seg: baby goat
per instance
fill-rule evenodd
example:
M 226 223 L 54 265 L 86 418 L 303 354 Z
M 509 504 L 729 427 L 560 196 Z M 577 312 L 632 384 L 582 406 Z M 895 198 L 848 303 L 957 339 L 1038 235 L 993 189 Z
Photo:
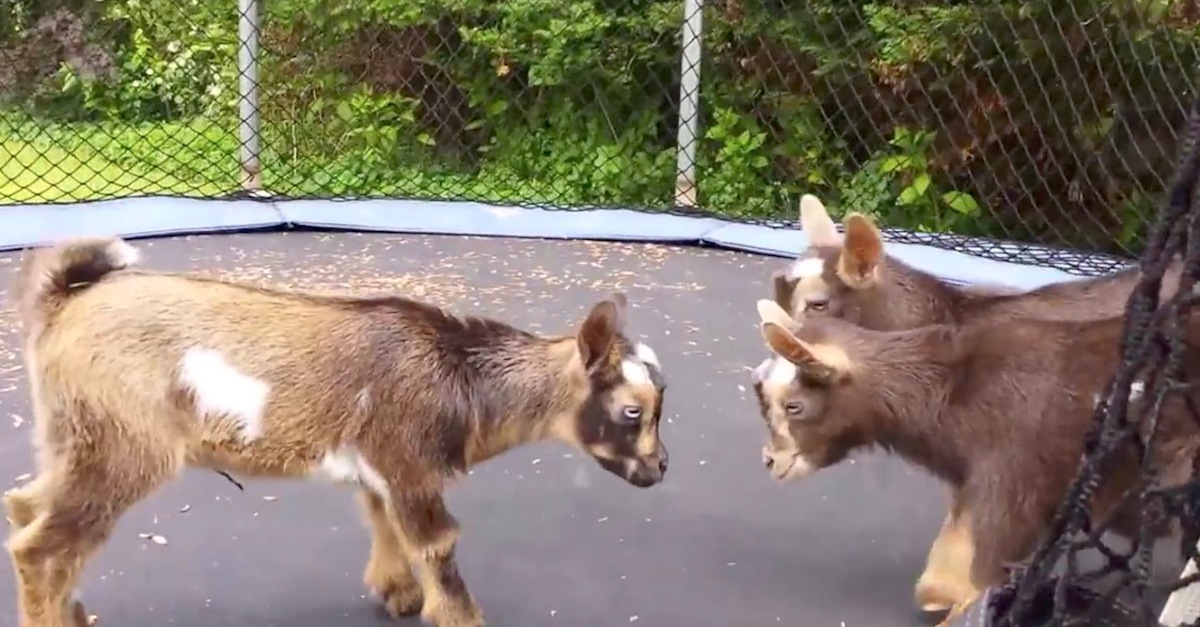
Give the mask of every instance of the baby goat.
M 1142 276 L 1136 267 L 1099 277 L 1054 283 L 1033 290 L 1020 291 L 1000 286 L 959 287 L 886 255 L 880 231 L 868 217 L 851 212 L 843 221 L 845 233 L 840 235 L 822 203 L 812 195 L 805 195 L 801 202 L 801 225 L 811 244 L 792 264 L 772 276 L 775 301 L 794 317 L 830 316 L 845 319 L 867 328 L 879 330 L 911 329 L 923 325 L 1025 316 L 1062 320 L 1086 320 L 1123 314 L 1128 297 Z M 1167 299 L 1175 293 L 1183 266 L 1176 259 L 1165 274 L 1160 298 Z
M 138 251 L 118 238 L 79 238 L 35 251 L 21 271 L 16 292 L 36 423 L 37 477 L 5 497 L 13 527 L 7 544 L 17 575 L 21 627 L 61 627 L 78 624 L 84 612 L 72 593 L 85 562 L 105 542 L 122 513 L 191 466 L 260 477 L 319 477 L 355 484 L 374 538 L 363 580 L 395 617 L 417 614 L 438 627 L 475 627 L 485 623 L 455 564 L 459 524 L 444 506 L 443 489 L 473 466 L 523 443 L 552 438 L 591 454 L 604 469 L 641 488 L 662 482 L 669 458 L 658 432 L 665 385 L 653 350 L 624 336 L 626 299 L 621 293 L 596 304 L 573 336 L 541 337 L 489 319 L 454 317 L 433 306 L 398 297 L 353 298 L 259 288 L 212 279 L 137 270 Z
M 1088 320 L 1122 315 L 1129 295 L 1141 277 L 1137 267 L 1095 278 L 1058 283 L 1022 292 L 998 286 L 958 287 L 886 255 L 879 230 L 865 215 L 851 214 L 844 219 L 845 235 L 839 234 L 824 205 L 814 196 L 806 195 L 801 199 L 800 222 L 811 244 L 791 265 L 773 275 L 775 301 L 794 318 L 837 317 L 874 330 L 901 330 L 942 323 L 959 323 L 1009 319 L 1018 316 L 1065 320 Z M 915 587 L 915 601 L 924 611 L 944 611 L 969 590 L 966 564 L 970 562 L 970 539 L 964 519 L 968 514 L 957 495 L 952 494 L 950 511 L 930 549 L 927 564 Z M 1162 298 L 1169 298 L 1177 288 L 1182 266 L 1176 261 L 1164 276 Z
M 777 480 L 795 480 L 839 462 L 858 449 L 880 447 L 930 471 L 953 488 L 968 516 L 974 554 L 969 555 L 969 589 L 957 599 L 943 624 L 947 624 L 984 589 L 1005 582 L 1006 565 L 1025 559 L 1053 516 L 1075 474 L 1098 399 L 1120 361 L 1121 316 L 1079 322 L 1020 319 L 964 325 L 932 325 L 904 331 L 885 332 L 866 329 L 836 318 L 795 321 L 772 300 L 758 302 L 763 337 L 774 354 L 754 371 L 755 389 L 770 438 L 762 453 L 769 472 Z M 1191 477 L 1191 458 L 1200 446 L 1196 427 L 1187 414 L 1184 401 L 1176 396 L 1165 404 L 1153 455 L 1164 485 L 1179 485 Z M 1135 485 L 1141 473 L 1131 454 L 1116 460 L 1110 479 L 1101 485 L 1092 503 L 1096 521 L 1113 516 L 1119 533 L 1136 534 L 1136 514 L 1117 506 L 1125 490 Z M 1134 382 L 1130 408 L 1141 407 L 1141 386 Z M 1195 373 L 1195 354 L 1185 366 Z M 1200 400 L 1200 392 L 1191 391 L 1192 400 Z

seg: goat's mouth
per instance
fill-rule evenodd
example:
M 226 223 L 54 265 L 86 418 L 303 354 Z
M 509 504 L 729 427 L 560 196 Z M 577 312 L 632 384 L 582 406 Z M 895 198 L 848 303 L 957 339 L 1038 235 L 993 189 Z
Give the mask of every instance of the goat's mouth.
M 650 488 L 662 482 L 666 472 L 666 464 L 665 460 L 652 465 L 629 459 L 624 460 L 605 458 L 595 458 L 601 467 L 624 480 L 628 483 L 638 488 Z
M 776 452 L 764 447 L 762 454 L 763 462 L 772 478 L 780 483 L 799 479 L 805 477 L 815 471 L 817 467 L 808 460 L 799 452 Z

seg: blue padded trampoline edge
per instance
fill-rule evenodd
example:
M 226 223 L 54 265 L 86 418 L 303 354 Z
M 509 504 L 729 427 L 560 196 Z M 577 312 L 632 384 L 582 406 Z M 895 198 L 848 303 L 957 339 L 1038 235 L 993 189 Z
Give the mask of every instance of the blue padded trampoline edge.
M 560 210 L 502 206 L 470 202 L 398 200 L 211 200 L 164 197 L 140 197 L 74 204 L 50 205 L 23 205 L 1 208 L 0 251 L 19 250 L 73 236 L 114 234 L 134 238 L 303 229 L 498 237 L 572 239 L 701 245 L 790 259 L 808 244 L 801 230 L 738 223 L 707 217 L 650 213 L 625 209 Z M 997 261 L 928 246 L 888 242 L 888 254 L 952 282 L 968 284 L 991 283 L 1026 289 L 1078 277 L 1056 269 Z

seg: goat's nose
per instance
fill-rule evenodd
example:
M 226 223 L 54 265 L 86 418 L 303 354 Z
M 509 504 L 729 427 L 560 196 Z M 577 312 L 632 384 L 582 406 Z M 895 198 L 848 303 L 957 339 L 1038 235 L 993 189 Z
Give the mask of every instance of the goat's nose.
M 665 474 L 667 470 L 668 466 L 668 462 L 665 456 L 659 460 L 658 464 L 658 468 L 661 474 Z
M 765 452 L 763 454 L 763 462 L 765 466 L 768 470 L 772 468 L 774 464 L 774 458 L 769 455 Z

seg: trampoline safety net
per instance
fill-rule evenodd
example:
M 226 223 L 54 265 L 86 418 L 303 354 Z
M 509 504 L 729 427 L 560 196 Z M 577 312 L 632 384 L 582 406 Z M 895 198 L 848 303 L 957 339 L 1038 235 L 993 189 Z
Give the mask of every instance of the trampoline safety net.
M 1096 407 L 1093 428 L 1075 478 L 1046 538 L 1027 562 L 1015 567 L 1009 583 L 986 598 L 989 624 L 1006 627 L 1085 625 L 1200 625 L 1200 582 L 1197 572 L 1197 543 L 1200 538 L 1200 479 L 1164 488 L 1148 458 L 1155 445 L 1158 421 L 1164 404 L 1197 384 L 1186 375 L 1183 360 L 1192 311 L 1200 297 L 1200 205 L 1197 201 L 1197 178 L 1200 172 L 1200 104 L 1198 100 L 1191 109 L 1186 140 L 1169 196 L 1147 237 L 1147 247 L 1140 261 L 1143 276 L 1127 302 L 1121 364 Z M 1113 522 L 1091 519 L 1088 507 L 1106 473 L 1105 462 L 1120 454 L 1134 453 L 1143 470 L 1138 488 L 1127 495 L 1139 510 L 1139 533 L 1125 549 L 1103 535 Z M 1164 589 L 1152 582 L 1153 532 L 1164 524 L 1176 524 L 1181 532 L 1179 550 L 1188 562 L 1179 577 Z M 1159 302 L 1165 269 L 1172 260 L 1184 262 L 1178 292 Z M 1098 567 L 1082 567 L 1080 556 L 1089 551 L 1100 556 Z M 1131 403 L 1131 386 L 1142 381 L 1144 403 Z M 1162 610 L 1156 613 L 1155 593 L 1172 592 Z M 1193 420 L 1200 422 L 1200 412 L 1189 400 L 1184 401 Z M 1192 460 L 1193 472 L 1200 467 L 1200 457 Z
M 8 0 L 0 8 L 0 206 L 162 195 L 207 198 L 456 200 L 563 210 L 608 207 L 709 216 L 771 226 L 792 226 L 801 194 L 814 193 L 838 215 L 852 210 L 873 216 L 892 241 L 929 245 L 1002 261 L 1048 266 L 1079 275 L 1102 274 L 1129 263 L 1146 246 L 1146 228 L 1163 194 L 1190 98 L 1189 69 L 1200 62 L 1200 11 L 1193 0 L 904 1 L 774 0 L 476 0 L 391 2 L 306 0 Z

